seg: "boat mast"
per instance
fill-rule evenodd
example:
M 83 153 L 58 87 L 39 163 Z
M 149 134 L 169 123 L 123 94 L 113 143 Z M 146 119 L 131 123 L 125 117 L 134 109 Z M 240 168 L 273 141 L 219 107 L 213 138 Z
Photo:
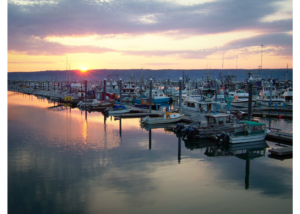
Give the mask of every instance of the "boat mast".
M 286 77 L 286 81 L 287 81 L 288 69 L 288 65 L 287 63 L 287 68 Z

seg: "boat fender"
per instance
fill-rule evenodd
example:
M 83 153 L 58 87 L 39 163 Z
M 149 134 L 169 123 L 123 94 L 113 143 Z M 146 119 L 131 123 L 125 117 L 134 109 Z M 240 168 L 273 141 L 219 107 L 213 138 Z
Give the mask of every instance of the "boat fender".
M 224 130 L 219 136 L 218 134 L 218 139 L 223 139 L 226 133 Z
M 228 143 L 229 142 L 229 138 L 230 134 L 229 132 L 227 133 L 226 133 L 223 139 L 223 142 Z
M 179 130 L 179 126 L 182 124 L 178 123 L 177 122 L 176 128 L 175 126 L 174 131 L 178 131 Z
M 191 126 L 189 126 L 184 129 L 182 129 L 183 134 L 183 138 L 186 138 L 184 137 L 188 134 L 189 128 Z
M 188 137 L 189 138 L 193 136 L 194 134 L 194 128 L 190 127 L 188 130 L 187 138 Z

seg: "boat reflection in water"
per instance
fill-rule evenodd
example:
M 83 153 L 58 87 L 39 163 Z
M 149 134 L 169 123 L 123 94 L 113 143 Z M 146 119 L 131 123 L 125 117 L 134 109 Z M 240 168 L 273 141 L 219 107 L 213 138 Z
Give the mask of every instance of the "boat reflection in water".
M 269 148 L 268 144 L 264 141 L 257 141 L 259 142 L 255 142 L 232 145 L 218 145 L 214 147 L 207 147 L 207 148 L 204 154 L 211 157 L 228 156 L 234 156 L 238 158 L 246 161 L 246 166 L 245 185 L 245 189 L 249 189 L 250 167 L 250 160 L 261 157 L 264 157 L 266 153 L 266 148 Z
M 214 143 L 209 140 L 200 140 L 202 141 L 196 140 L 184 140 L 186 148 L 190 149 L 190 150 L 206 148 L 204 154 L 209 157 L 232 156 L 233 156 L 246 161 L 246 166 L 245 185 L 245 189 L 249 189 L 250 167 L 250 160 L 252 160 L 256 158 L 263 157 L 266 155 L 266 149 L 270 146 L 265 142 L 267 141 L 263 141 L 247 143 L 240 144 L 224 145 L 218 143 Z

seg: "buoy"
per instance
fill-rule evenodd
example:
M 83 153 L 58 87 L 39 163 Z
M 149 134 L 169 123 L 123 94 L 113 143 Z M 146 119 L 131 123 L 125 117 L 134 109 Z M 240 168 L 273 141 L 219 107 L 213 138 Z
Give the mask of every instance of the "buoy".
M 280 120 L 282 117 L 280 114 L 279 116 Z

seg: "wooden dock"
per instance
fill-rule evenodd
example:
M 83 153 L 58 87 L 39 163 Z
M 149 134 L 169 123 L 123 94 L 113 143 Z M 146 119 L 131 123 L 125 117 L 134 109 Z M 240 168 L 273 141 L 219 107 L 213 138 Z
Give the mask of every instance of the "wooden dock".
M 132 113 L 120 114 L 120 116 L 118 117 L 123 118 L 140 118 L 148 116 L 153 117 L 162 117 L 163 115 L 164 114 L 154 113 L 148 113 L 144 112 L 146 113 Z
M 283 114 L 272 114 L 264 112 L 258 113 L 259 112 L 254 112 L 253 111 L 252 116 L 257 117 L 263 117 L 278 118 L 289 119 L 293 119 L 293 115 Z M 244 115 L 248 115 L 247 111 L 245 114 L 244 112 Z
M 268 151 L 273 155 L 280 156 L 292 155 L 293 153 L 293 148 L 291 145 L 290 147 L 276 148 L 275 149 L 273 148 Z
M 293 141 L 293 134 L 291 134 L 283 132 L 274 132 L 272 131 L 268 133 L 266 137 L 267 140 L 272 140 L 282 142 L 289 143 L 287 144 L 292 145 Z

